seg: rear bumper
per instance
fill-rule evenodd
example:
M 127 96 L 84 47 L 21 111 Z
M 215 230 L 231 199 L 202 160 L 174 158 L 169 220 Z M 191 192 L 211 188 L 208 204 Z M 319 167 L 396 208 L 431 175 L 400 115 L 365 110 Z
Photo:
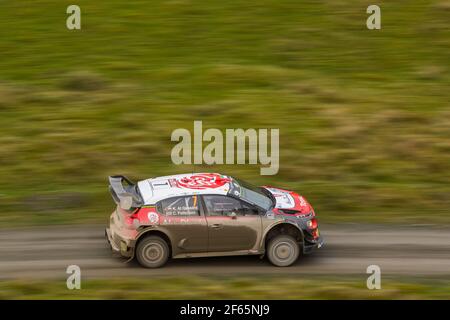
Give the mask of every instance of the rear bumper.
M 305 243 L 303 247 L 303 252 L 304 254 L 308 254 L 320 248 L 324 245 L 324 241 L 322 237 L 319 237 L 314 243 L 308 242 Z
M 106 228 L 105 231 L 105 236 L 112 251 L 116 253 L 120 253 L 120 251 L 119 247 L 115 244 L 111 234 L 111 232 L 109 228 Z
M 121 237 L 109 228 L 105 228 L 105 236 L 110 247 L 113 253 L 120 256 L 128 258 L 132 258 L 134 254 L 134 248 L 130 247 L 127 245 L 127 241 Z

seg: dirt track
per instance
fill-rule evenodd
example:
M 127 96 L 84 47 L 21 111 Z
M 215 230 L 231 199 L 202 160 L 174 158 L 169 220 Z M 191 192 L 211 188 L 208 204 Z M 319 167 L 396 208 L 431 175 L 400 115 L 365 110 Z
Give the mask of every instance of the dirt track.
M 41 278 L 58 278 L 67 276 L 65 272 L 68 265 L 75 264 L 81 267 L 83 277 L 87 278 L 116 276 L 125 277 L 149 277 L 157 275 L 208 274 L 238 273 L 243 274 L 270 273 L 327 274 L 365 273 L 367 266 L 373 264 L 380 265 L 383 274 L 414 275 L 437 275 L 442 278 L 450 277 L 450 229 L 425 226 L 389 228 L 367 225 L 331 225 L 320 228 L 327 244 L 311 256 L 304 257 L 295 265 L 288 269 L 272 267 L 266 260 L 261 260 L 256 256 L 186 259 L 172 260 L 165 268 L 150 270 L 140 268 L 135 262 L 127 263 L 120 259 L 112 256 L 104 238 L 104 226 L 89 226 L 40 228 L 0 231 L 0 278 L 16 278 L 20 277 Z

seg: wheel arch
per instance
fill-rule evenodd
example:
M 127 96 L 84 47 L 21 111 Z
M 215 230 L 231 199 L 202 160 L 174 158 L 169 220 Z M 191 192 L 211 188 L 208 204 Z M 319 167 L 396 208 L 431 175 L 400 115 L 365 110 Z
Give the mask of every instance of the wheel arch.
M 304 241 L 304 235 L 302 230 L 295 224 L 288 221 L 282 221 L 269 227 L 265 232 L 262 238 L 262 243 L 261 245 L 265 253 L 269 241 L 274 237 L 280 234 L 285 234 L 293 236 L 301 246 L 303 249 Z
M 172 257 L 173 248 L 172 247 L 172 242 L 169 235 L 165 232 L 159 229 L 149 228 L 141 232 L 137 238 L 136 237 L 133 255 L 134 258 L 135 254 L 135 251 L 140 241 L 149 236 L 153 235 L 161 237 L 166 242 L 168 246 L 170 251 L 169 253 L 169 257 Z

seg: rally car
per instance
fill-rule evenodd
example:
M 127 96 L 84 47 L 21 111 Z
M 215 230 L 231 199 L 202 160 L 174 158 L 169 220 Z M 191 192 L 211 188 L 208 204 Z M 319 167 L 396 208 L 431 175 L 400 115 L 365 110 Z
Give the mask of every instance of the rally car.
M 135 257 L 142 266 L 149 268 L 161 267 L 171 258 L 242 255 L 265 255 L 273 265 L 283 267 L 292 265 L 302 253 L 306 254 L 323 245 L 323 241 L 319 233 L 318 225 L 314 210 L 304 197 L 294 192 L 269 186 L 256 187 L 248 183 L 230 176 L 213 173 L 195 173 L 151 178 L 134 183 L 124 176 L 113 176 L 109 177 L 111 195 L 118 206 L 110 217 L 109 227 L 104 232 L 113 251 L 130 260 Z

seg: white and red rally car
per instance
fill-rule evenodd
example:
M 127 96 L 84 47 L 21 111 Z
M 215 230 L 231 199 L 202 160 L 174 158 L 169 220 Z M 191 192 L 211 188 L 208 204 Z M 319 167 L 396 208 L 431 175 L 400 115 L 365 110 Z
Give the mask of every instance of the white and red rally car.
M 135 184 L 122 175 L 109 177 L 111 194 L 118 206 L 110 216 L 110 225 L 105 234 L 113 250 L 130 259 L 135 257 L 142 266 L 151 268 L 163 266 L 170 258 L 241 255 L 267 255 L 270 262 L 277 266 L 288 266 L 293 264 L 301 253 L 307 253 L 322 246 L 323 241 L 319 234 L 318 225 L 313 208 L 304 197 L 294 192 L 269 186 L 257 187 L 236 178 L 215 173 L 197 173 L 158 177 L 140 181 Z

